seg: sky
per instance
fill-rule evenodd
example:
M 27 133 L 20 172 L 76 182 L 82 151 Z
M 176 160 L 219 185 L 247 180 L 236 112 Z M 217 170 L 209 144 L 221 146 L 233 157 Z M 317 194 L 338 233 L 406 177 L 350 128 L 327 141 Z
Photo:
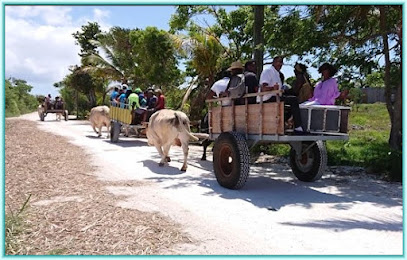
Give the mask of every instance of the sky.
M 81 30 L 81 26 L 91 22 L 97 22 L 101 27 L 102 31 L 108 31 L 110 27 L 115 26 L 132 29 L 137 28 L 143 29 L 148 26 L 154 26 L 160 29 L 169 30 L 169 22 L 171 15 L 175 13 L 175 7 L 170 5 L 163 5 L 147 6 L 143 5 L 121 6 L 98 5 L 88 6 L 75 6 L 71 5 L 59 6 L 52 5 L 48 6 L 43 5 L 17 6 L 5 5 L 5 79 L 12 77 L 25 80 L 33 87 L 31 93 L 35 95 L 43 95 L 50 94 L 54 96 L 58 95 L 58 89 L 53 86 L 54 83 L 62 81 L 69 72 L 69 66 L 81 64 L 79 54 L 80 49 L 72 35 L 74 33 Z M 286 65 L 281 69 L 287 78 L 294 75 L 292 66 Z
M 5 5 L 5 79 L 12 77 L 25 80 L 33 87 L 31 93 L 44 95 L 49 93 L 54 96 L 58 94 L 58 89 L 52 85 L 62 80 L 69 72 L 69 66 L 81 64 L 79 54 L 80 48 L 71 34 L 81 30 L 81 26 L 91 22 L 97 22 L 101 27 L 102 31 L 108 31 L 110 27 L 115 26 L 126 28 L 144 28 L 148 26 L 155 26 L 161 29 L 169 30 L 168 21 L 175 10 L 174 6 L 54 6 L 13 6 Z

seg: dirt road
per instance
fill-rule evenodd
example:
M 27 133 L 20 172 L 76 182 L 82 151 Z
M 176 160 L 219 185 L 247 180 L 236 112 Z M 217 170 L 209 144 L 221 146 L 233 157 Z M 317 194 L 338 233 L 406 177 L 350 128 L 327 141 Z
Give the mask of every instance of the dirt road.
M 178 171 L 182 164 L 182 151 L 179 147 L 171 148 L 170 154 L 173 161 L 164 167 L 158 167 L 159 157 L 154 147 L 148 147 L 146 139 L 120 137 L 120 143 L 112 144 L 104 132 L 103 137 L 98 139 L 87 121 L 55 121 L 53 115 L 49 115 L 44 122 L 40 122 L 37 113 L 20 117 L 38 122 L 39 129 L 67 137 L 72 143 L 81 147 L 90 154 L 93 164 L 98 167 L 98 178 L 101 182 L 141 180 L 147 184 L 139 187 L 119 187 L 104 185 L 106 190 L 119 198 L 118 207 L 161 213 L 178 223 L 198 242 L 179 246 L 166 254 L 211 255 L 239 255 L 243 254 L 268 255 L 401 255 L 403 251 L 403 218 L 402 185 L 398 183 L 388 183 L 372 179 L 362 172 L 355 174 L 334 174 L 327 172 L 320 181 L 313 183 L 304 183 L 297 180 L 293 175 L 288 165 L 266 163 L 252 166 L 249 179 L 242 190 L 230 190 L 220 187 L 216 181 L 212 166 L 212 155 L 209 150 L 207 162 L 200 161 L 202 146 L 190 146 L 189 165 L 186 173 Z

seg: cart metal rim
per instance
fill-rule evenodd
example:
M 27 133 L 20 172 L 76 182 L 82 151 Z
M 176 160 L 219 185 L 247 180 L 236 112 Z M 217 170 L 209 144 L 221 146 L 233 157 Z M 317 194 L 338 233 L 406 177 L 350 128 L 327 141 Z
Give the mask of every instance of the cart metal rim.
M 220 166 L 222 175 L 226 176 L 230 176 L 233 170 L 233 159 L 232 155 L 233 153 L 232 148 L 231 146 L 227 144 L 223 144 L 220 150 Z
M 310 171 L 312 167 L 314 162 L 314 157 L 315 155 L 309 150 L 307 150 L 307 151 L 298 157 L 297 155 L 296 158 L 296 163 L 299 169 L 304 172 Z

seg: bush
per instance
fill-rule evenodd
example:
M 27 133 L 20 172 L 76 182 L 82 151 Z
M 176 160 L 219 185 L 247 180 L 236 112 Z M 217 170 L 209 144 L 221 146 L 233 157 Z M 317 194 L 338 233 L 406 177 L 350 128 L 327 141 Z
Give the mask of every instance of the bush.
M 5 81 L 5 117 L 15 116 L 19 116 L 19 115 L 35 111 L 38 105 L 37 98 L 29 94 L 32 88 L 32 86 L 26 84 L 25 80 L 13 79 L 13 78 Z

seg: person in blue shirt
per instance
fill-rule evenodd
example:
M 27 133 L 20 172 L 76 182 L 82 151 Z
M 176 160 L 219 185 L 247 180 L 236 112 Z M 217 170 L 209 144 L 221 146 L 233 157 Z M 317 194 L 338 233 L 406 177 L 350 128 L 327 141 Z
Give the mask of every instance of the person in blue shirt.
M 122 90 L 120 90 L 119 95 L 117 98 L 117 100 L 120 104 L 120 108 L 124 108 L 126 103 L 126 92 L 125 92 Z
M 134 92 L 138 94 L 139 98 L 139 103 L 141 107 L 146 107 L 147 105 L 147 101 L 142 90 L 140 88 L 136 88 Z
M 110 100 L 112 103 L 116 101 L 116 100 L 119 95 L 119 91 L 118 87 L 115 87 L 111 95 L 110 96 Z

